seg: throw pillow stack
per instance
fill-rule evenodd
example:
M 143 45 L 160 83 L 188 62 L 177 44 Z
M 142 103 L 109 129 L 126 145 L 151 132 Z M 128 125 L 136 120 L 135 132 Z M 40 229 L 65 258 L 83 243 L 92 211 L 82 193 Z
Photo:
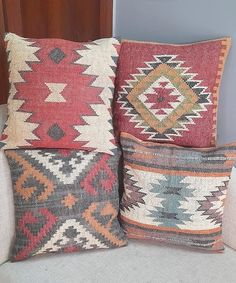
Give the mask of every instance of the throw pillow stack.
M 228 182 L 236 156 L 236 144 L 216 148 L 216 126 L 219 87 L 225 62 L 230 45 L 230 38 L 221 39 L 185 45 L 176 45 L 127 41 L 123 42 L 120 53 L 117 77 L 117 88 L 115 110 L 116 132 L 121 141 L 124 157 L 124 192 L 121 204 L 121 218 L 125 232 L 129 238 L 156 240 L 160 242 L 175 244 L 212 251 L 223 251 L 222 228 L 222 217 Z
M 236 156 L 236 144 L 216 147 L 216 126 L 219 88 L 224 65 L 230 45 L 230 38 L 185 45 L 175 45 L 125 41 L 121 44 L 114 38 L 97 40 L 89 43 L 79 43 L 56 39 L 28 39 L 9 33 L 5 37 L 8 55 L 10 91 L 8 102 L 8 117 L 0 144 L 4 154 L 1 162 L 9 164 L 13 187 L 15 218 L 15 237 L 11 258 L 13 262 L 46 253 L 83 251 L 89 249 L 122 247 L 127 244 L 126 235 L 130 238 L 145 239 L 212 251 L 223 251 L 222 228 L 222 219 L 227 186 Z M 119 206 L 118 170 L 121 153 L 118 144 L 122 149 L 124 162 L 123 197 Z M 113 98 L 115 131 L 113 131 Z M 123 231 L 118 220 L 120 206 L 120 215 Z M 9 181 L 9 171 L 3 174 Z
M 113 97 L 115 73 L 120 45 L 116 39 L 103 39 L 88 43 L 78 43 L 55 39 L 27 39 L 11 34 L 7 34 L 6 38 L 9 63 L 9 71 L 10 93 L 8 101 L 8 119 L 2 137 L 2 147 L 9 162 L 13 186 L 15 213 L 15 240 L 12 256 L 13 261 L 21 260 L 38 254 L 56 252 L 69 252 L 100 248 L 113 248 L 126 245 L 126 239 L 117 218 L 119 206 L 118 181 L 117 177 L 119 156 L 119 152 L 114 139 L 111 111 L 111 105 Z

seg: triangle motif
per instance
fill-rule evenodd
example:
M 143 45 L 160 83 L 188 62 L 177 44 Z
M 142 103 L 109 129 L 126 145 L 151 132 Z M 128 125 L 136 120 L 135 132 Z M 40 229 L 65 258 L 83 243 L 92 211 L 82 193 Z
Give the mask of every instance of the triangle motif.
M 66 102 L 65 98 L 62 95 L 63 90 L 64 90 L 67 85 L 68 84 L 60 83 L 45 83 L 48 88 L 50 91 L 50 93 L 45 100 L 45 102 L 50 102 L 57 103 Z
M 79 245 L 82 249 L 93 249 L 95 245 L 96 246 L 100 248 L 107 248 L 107 246 L 89 232 L 78 220 L 74 219 L 68 219 L 61 225 L 48 241 L 40 250 L 35 253 L 38 254 L 59 251 L 64 248 L 70 243 L 71 239 L 66 236 L 66 230 L 71 227 L 77 232 L 73 240 L 75 244 L 75 245 Z M 86 241 L 83 240 L 86 239 Z

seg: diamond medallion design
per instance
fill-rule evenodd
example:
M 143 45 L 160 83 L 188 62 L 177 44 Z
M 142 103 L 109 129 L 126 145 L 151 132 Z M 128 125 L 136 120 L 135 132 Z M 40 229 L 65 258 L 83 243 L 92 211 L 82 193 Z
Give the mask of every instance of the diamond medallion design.
M 149 111 L 160 121 L 161 121 L 173 112 L 181 103 L 185 99 L 183 95 L 176 89 L 168 78 L 162 76 L 157 80 L 146 90 L 137 97 L 137 98 L 147 109 Z M 142 115 L 142 111 L 140 111 L 141 117 Z
M 49 129 L 47 133 L 49 137 L 50 136 L 53 140 L 57 141 L 61 139 L 63 136 L 64 138 L 65 133 L 64 132 L 58 125 L 58 123 L 57 125 L 56 123 L 52 125 Z
M 181 131 L 188 131 L 187 124 L 195 124 L 194 119 L 201 118 L 201 112 L 207 111 L 207 105 L 212 104 L 210 97 L 211 93 L 205 92 L 207 87 L 201 85 L 202 81 L 193 79 L 198 75 L 195 73 L 188 73 L 190 67 L 183 67 L 184 62 L 176 60 L 177 55 L 154 55 L 155 62 L 146 62 L 146 68 L 137 68 L 139 74 L 132 74 L 133 80 L 127 80 L 127 85 L 122 87 L 122 91 L 119 92 L 118 103 L 120 104 L 120 108 L 126 111 L 125 115 L 130 117 L 130 122 L 135 123 L 135 128 L 142 128 L 142 133 L 150 135 L 148 139 L 164 141 L 169 141 L 173 140 L 173 136 L 182 136 Z
M 64 52 L 59 48 L 56 48 L 52 50 L 49 54 L 49 56 L 53 62 L 54 61 L 57 64 L 59 64 L 66 56 Z

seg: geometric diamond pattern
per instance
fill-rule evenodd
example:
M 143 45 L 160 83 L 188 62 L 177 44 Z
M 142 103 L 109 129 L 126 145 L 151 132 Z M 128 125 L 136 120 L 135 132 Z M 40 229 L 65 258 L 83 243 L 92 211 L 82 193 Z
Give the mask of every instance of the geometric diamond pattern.
M 166 77 L 162 76 L 157 80 L 146 90 L 141 94 L 138 97 L 139 101 L 141 101 L 152 114 L 160 121 L 161 121 L 166 118 L 183 102 L 184 98 L 184 97 L 172 84 Z
M 66 54 L 59 48 L 54 48 L 49 54 L 49 56 L 53 62 L 54 61 L 57 65 L 58 64 L 65 58 Z
M 154 60 L 149 62 L 145 62 L 146 67 L 138 68 L 139 73 L 132 75 L 134 79 L 126 81 L 127 85 L 122 87 L 123 91 L 119 92 L 118 102 L 122 110 L 126 110 L 125 115 L 129 115 L 129 119 L 134 123 L 136 128 L 141 128 L 143 133 L 149 134 L 151 140 L 164 141 L 173 141 L 173 137 L 181 136 L 181 132 L 188 130 L 187 125 L 194 125 L 197 118 L 201 118 L 201 112 L 207 111 L 207 106 L 211 104 L 210 93 L 206 91 L 207 87 L 202 86 L 202 81 L 194 79 L 198 74 L 187 72 L 191 67 L 183 67 L 185 62 L 176 60 L 177 55 L 154 55 Z
M 179 224 L 185 224 L 185 221 L 191 221 L 192 214 L 186 212 L 187 209 L 182 208 L 182 204 L 185 200 L 187 202 L 189 197 L 194 197 L 193 189 L 189 188 L 189 184 L 184 183 L 184 176 L 176 176 L 166 175 L 164 180 L 160 180 L 158 184 L 152 183 L 152 187 L 153 187 L 151 191 L 156 194 L 157 197 L 162 199 L 159 206 L 155 206 L 154 209 L 149 209 L 150 217 L 153 217 L 160 227 L 173 227 L 177 228 Z
M 49 129 L 47 133 L 49 137 L 50 136 L 54 141 L 57 141 L 61 139 L 65 134 L 63 130 L 59 127 L 59 125 L 55 123 L 55 124 L 52 125 Z
M 219 87 L 223 71 L 224 65 L 230 46 L 230 38 L 223 38 L 212 41 L 201 42 L 190 44 L 177 45 L 131 41 L 123 41 L 119 59 L 119 67 L 117 71 L 115 102 L 114 106 L 115 126 L 118 137 L 121 132 L 127 132 L 142 140 L 173 143 L 183 146 L 194 147 L 207 147 L 214 146 L 216 142 L 216 122 Z

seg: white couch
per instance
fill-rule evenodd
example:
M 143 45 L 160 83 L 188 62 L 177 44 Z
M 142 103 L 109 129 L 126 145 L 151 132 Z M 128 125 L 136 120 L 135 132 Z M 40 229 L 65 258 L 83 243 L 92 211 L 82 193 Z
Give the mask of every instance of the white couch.
M 25 261 L 14 263 L 7 262 L 0 267 L 0 283 L 79 283 L 77 282 L 94 283 L 101 282 L 106 283 L 120 282 L 129 283 L 143 283 L 147 282 L 164 283 L 175 283 L 179 282 L 184 283 L 232 283 L 236 282 L 236 252 L 227 248 L 224 254 L 211 254 L 196 252 L 135 241 L 130 241 L 129 246 L 119 249 L 79 253 L 60 255 L 45 256 L 31 259 Z
M 138 283 L 149 282 L 166 283 L 170 282 L 193 283 L 232 283 L 236 282 L 236 251 L 226 247 L 224 254 L 212 254 L 187 250 L 175 247 L 169 247 L 154 243 L 137 241 L 131 240 L 128 246 L 119 249 L 109 250 L 90 251 L 81 253 L 41 256 L 17 263 L 6 262 L 0 266 L 0 283 L 53 283 L 104 282 L 123 282 L 127 283 L 132 282 Z M 6 110 L 5 106 L 0 106 L 0 132 L 6 118 Z M 8 227 L 3 228 L 0 224 L 1 229 L 0 233 L 6 233 L 3 235 L 9 235 Z M 4 172 L 4 168 L 0 168 L 0 173 Z M 0 180 L 0 190 L 3 189 Z

